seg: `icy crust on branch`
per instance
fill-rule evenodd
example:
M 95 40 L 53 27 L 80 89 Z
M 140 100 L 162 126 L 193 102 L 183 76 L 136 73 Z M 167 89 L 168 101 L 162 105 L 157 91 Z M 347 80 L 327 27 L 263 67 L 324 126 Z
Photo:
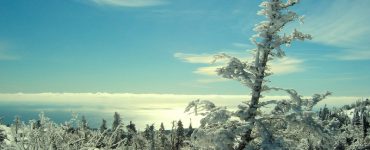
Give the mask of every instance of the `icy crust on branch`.
M 253 84 L 252 80 L 256 78 L 257 70 L 251 65 L 246 62 L 242 62 L 242 61 L 235 57 L 231 57 L 231 56 L 224 54 L 220 54 L 222 55 L 216 55 L 215 57 L 215 61 L 218 59 L 229 59 L 229 61 L 226 66 L 217 69 L 216 71 L 218 75 L 224 77 L 222 78 L 232 79 L 240 82 L 250 88 L 254 87 L 253 86 Z
M 238 81 L 252 90 L 254 85 L 253 81 L 257 79 L 255 78 L 261 74 L 259 70 L 253 63 L 249 63 L 246 61 L 242 61 L 239 59 L 223 53 L 222 54 L 216 55 L 213 57 L 215 58 L 213 62 L 214 62 L 220 59 L 227 59 L 229 60 L 226 66 L 216 69 L 216 73 L 220 76 L 224 78 L 230 79 Z M 265 84 L 262 88 L 262 92 L 269 89 Z M 270 74 L 266 73 L 265 76 L 269 75 Z M 267 82 L 267 79 L 262 81 Z
M 201 127 L 204 127 L 211 124 L 221 124 L 227 121 L 231 116 L 232 115 L 231 112 L 227 111 L 226 107 L 216 107 L 215 104 L 210 101 L 206 100 L 199 100 L 199 99 L 189 103 L 185 110 L 186 113 L 193 113 L 196 115 L 200 115 L 205 116 L 205 117 L 201 119 L 200 124 L 201 122 Z M 192 110 L 193 108 L 193 112 L 191 112 Z
M 276 105 L 273 111 L 273 114 L 282 114 L 290 112 L 288 111 L 293 111 L 296 113 L 302 113 L 302 111 L 312 111 L 312 108 L 319 102 L 324 99 L 328 96 L 331 95 L 331 92 L 327 92 L 323 94 L 314 94 L 311 98 L 307 99 L 303 99 L 301 95 L 299 95 L 296 91 L 292 89 L 274 88 L 267 88 L 270 90 L 282 90 L 286 92 L 290 95 L 291 100 L 272 100 L 260 102 L 257 106 L 257 108 L 261 108 L 268 105 L 274 104 Z M 247 101 L 242 103 L 244 104 L 238 105 L 238 110 L 235 112 L 236 116 L 243 120 L 248 120 L 252 119 L 251 116 L 251 112 L 254 112 L 258 110 L 255 110 L 251 111 L 250 105 Z
M 201 112 L 200 115 L 207 115 L 205 114 L 212 110 L 216 108 L 215 104 L 210 101 L 206 100 L 202 100 L 201 102 L 198 98 L 198 100 L 193 101 L 189 103 L 187 107 L 185 108 L 185 112 L 190 112 L 192 108 L 193 110 L 194 108 L 194 114 L 196 115 L 200 114 L 198 112 L 200 111 Z
M 284 52 L 280 46 L 285 44 L 285 45 L 289 46 L 293 40 L 300 40 L 302 41 L 306 39 L 312 39 L 311 35 L 302 33 L 295 29 L 290 35 L 279 35 L 278 32 L 280 32 L 286 24 L 293 21 L 297 19 L 303 24 L 303 17 L 299 17 L 295 12 L 287 10 L 283 12 L 283 10 L 299 2 L 296 0 L 290 0 L 285 3 L 281 2 L 281 0 L 273 0 L 271 1 L 265 1 L 261 3 L 262 9 L 256 14 L 266 16 L 267 21 L 263 21 L 255 26 L 254 30 L 258 33 L 252 36 L 251 40 L 257 47 L 257 51 L 262 51 L 268 53 L 272 56 L 281 57 L 285 56 Z M 255 57 L 260 57 L 258 52 Z
M 332 93 L 328 91 L 323 94 L 315 94 L 311 97 L 313 98 L 307 98 L 305 99 L 300 95 L 293 89 L 274 88 L 269 88 L 273 90 L 285 91 L 290 97 L 290 101 L 292 101 L 288 104 L 293 104 L 289 107 L 291 107 L 293 111 L 297 112 L 304 111 L 312 111 L 312 108 L 319 102 L 324 99 L 328 96 L 332 94 Z M 283 101 L 281 102 L 275 101 L 272 101 L 268 102 L 261 102 L 260 105 L 266 105 L 266 104 L 275 102 L 276 103 L 281 103 L 282 105 L 283 106 L 288 103 Z M 283 108 L 282 109 L 283 111 Z

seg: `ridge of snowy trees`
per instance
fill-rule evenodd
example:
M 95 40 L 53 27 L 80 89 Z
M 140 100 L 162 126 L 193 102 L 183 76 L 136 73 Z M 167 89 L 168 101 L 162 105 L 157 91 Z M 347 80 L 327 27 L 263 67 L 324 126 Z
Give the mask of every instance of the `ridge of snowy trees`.
M 338 108 L 330 108 L 325 106 L 314 111 L 305 111 L 301 114 L 294 112 L 291 108 L 296 107 L 294 103 L 288 100 L 279 101 L 280 104 L 273 103 L 273 106 L 269 113 L 264 113 L 257 109 L 256 125 L 253 126 L 239 119 L 236 112 L 227 110 L 225 107 L 218 107 L 211 102 L 206 100 L 197 100 L 190 103 L 186 110 L 190 111 L 195 109 L 197 114 L 205 116 L 201 121 L 201 125 L 197 128 L 193 128 L 191 124 L 186 129 L 181 121 L 173 121 L 170 129 L 166 130 L 162 122 L 159 129 L 155 129 L 154 124 L 149 125 L 142 131 L 138 131 L 132 122 L 124 125 L 119 114 L 115 113 L 113 123 L 111 127 L 107 127 L 107 121 L 103 120 L 99 129 L 90 128 L 85 117 L 78 119 L 77 115 L 73 115 L 72 119 L 62 124 L 56 124 L 46 117 L 41 113 L 38 120 L 32 120 L 27 123 L 23 122 L 18 116 L 9 127 L 0 124 L 0 149 L 9 150 L 31 150 L 42 149 L 57 150 L 61 149 L 65 150 L 90 149 L 98 150 L 111 149 L 145 150 L 149 149 L 162 150 L 168 150 L 191 149 L 195 150 L 210 149 L 223 149 L 227 150 L 237 149 L 240 142 L 242 133 L 248 128 L 252 128 L 252 138 L 251 143 L 247 143 L 246 149 L 293 149 L 308 150 L 315 149 L 319 150 L 330 149 L 340 150 L 351 149 L 365 150 L 370 148 L 370 125 L 369 121 L 370 117 L 370 100 L 366 99 L 355 103 Z
M 161 123 L 159 131 L 155 129 L 154 124 L 148 125 L 143 132 L 137 130 L 134 123 L 130 122 L 127 126 L 124 125 L 119 114 L 115 112 L 112 128 L 107 128 L 107 122 L 103 119 L 102 123 L 99 129 L 93 129 L 89 127 L 86 119 L 83 115 L 80 121 L 76 114 L 68 121 L 63 124 L 56 124 L 48 118 L 42 113 L 41 113 L 38 120 L 31 120 L 27 123 L 21 121 L 19 117 L 16 117 L 13 124 L 8 127 L 0 124 L 0 149 L 13 150 L 37 150 L 41 149 L 56 150 L 69 150 L 92 149 L 123 149 L 148 150 L 178 150 L 190 146 L 189 139 L 193 131 L 192 126 L 189 130 L 184 128 L 181 120 L 173 122 L 173 126 L 171 130 L 165 130 L 163 123 Z

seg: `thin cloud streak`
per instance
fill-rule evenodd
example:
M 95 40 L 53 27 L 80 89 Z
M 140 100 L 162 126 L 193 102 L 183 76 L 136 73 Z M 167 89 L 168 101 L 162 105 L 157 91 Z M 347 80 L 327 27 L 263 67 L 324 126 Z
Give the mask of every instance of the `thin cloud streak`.
M 211 64 L 214 59 L 214 55 L 216 54 L 192 54 L 180 53 L 176 53 L 175 52 L 174 57 L 183 61 L 183 62 L 192 63 Z
M 303 60 L 290 57 L 283 57 L 285 58 L 277 59 L 276 59 L 274 63 L 271 63 L 271 72 L 273 72 L 275 74 L 280 75 L 293 73 L 300 72 L 304 71 L 303 62 L 304 62 Z
M 218 65 L 216 66 L 200 67 L 195 70 L 194 73 L 203 75 L 216 76 L 217 76 L 217 72 L 216 71 L 217 69 L 222 67 L 222 65 Z
M 370 50 L 368 49 L 362 49 L 364 50 L 352 51 L 345 51 L 338 54 L 330 55 L 329 56 L 329 57 L 333 57 L 340 60 L 350 61 L 357 60 L 369 60 L 370 58 Z
M 25 102 L 34 104 L 41 103 L 45 104 L 50 103 L 57 105 L 72 104 L 82 104 L 88 108 L 88 106 L 93 105 L 99 104 L 100 107 L 107 106 L 111 106 L 114 108 L 120 109 L 122 105 L 125 108 L 129 108 L 140 103 L 144 104 L 147 102 L 159 107 L 152 107 L 155 108 L 167 108 L 180 107 L 179 104 L 183 104 L 198 99 L 206 100 L 210 100 L 221 106 L 236 106 L 245 100 L 250 98 L 250 95 L 218 95 L 212 94 L 206 95 L 195 95 L 173 94 L 161 94 L 149 93 L 145 94 L 125 93 L 0 93 L 0 102 L 10 102 L 14 103 L 21 102 Z M 348 104 L 355 101 L 364 98 L 361 97 L 335 96 L 331 96 L 326 100 L 320 103 L 340 105 Z M 264 96 L 263 100 L 274 100 L 289 99 L 289 96 L 270 96 L 266 95 L 268 96 Z M 142 106 L 137 105 L 137 109 L 142 109 Z M 308 96 L 304 96 L 305 98 L 310 97 Z M 134 101 L 136 103 L 131 103 Z
M 173 56 L 185 62 L 190 63 L 206 64 L 210 64 L 210 66 L 203 67 L 199 67 L 192 73 L 203 75 L 216 77 L 217 75 L 216 71 L 217 69 L 222 67 L 227 61 L 226 59 L 219 60 L 214 64 L 209 63 L 214 60 L 214 57 L 217 54 L 193 54 L 177 53 Z M 304 71 L 303 63 L 304 61 L 300 59 L 289 57 L 285 57 L 281 59 L 277 59 L 272 63 L 271 64 L 271 71 L 275 74 L 276 74 L 280 75 L 293 73 L 300 72 Z M 248 58 L 249 57 L 244 56 L 240 56 L 242 55 L 234 53 L 244 60 Z M 221 80 L 209 80 L 206 82 L 202 82 L 205 83 L 211 83 L 211 81 L 220 82 Z M 229 52 L 224 52 L 227 53 Z
M 316 13 L 308 14 L 305 19 L 305 23 L 302 28 L 302 31 L 309 33 L 313 35 L 313 42 L 320 43 L 337 47 L 342 48 L 343 52 L 339 54 L 331 55 L 335 58 L 341 60 L 370 60 L 370 55 L 368 55 L 370 44 L 368 41 L 368 36 L 370 33 L 370 28 L 367 26 L 370 22 L 370 15 L 362 15 L 359 18 L 359 14 L 367 14 L 367 8 L 370 4 L 370 1 L 359 1 L 339 0 L 336 1 L 328 1 L 327 6 L 325 1 L 323 5 L 318 5 L 317 10 L 310 10 L 310 12 L 318 12 Z M 362 53 L 366 53 L 366 55 L 357 55 Z
M 143 7 L 154 6 L 166 4 L 167 2 L 163 0 L 89 0 L 99 5 L 115 6 L 120 7 Z

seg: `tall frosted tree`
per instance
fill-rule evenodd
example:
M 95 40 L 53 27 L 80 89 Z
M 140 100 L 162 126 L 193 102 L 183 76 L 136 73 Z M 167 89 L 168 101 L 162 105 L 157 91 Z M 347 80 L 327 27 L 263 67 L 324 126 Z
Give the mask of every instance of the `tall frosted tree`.
M 238 114 L 240 118 L 253 124 L 259 107 L 259 102 L 262 95 L 261 92 L 278 88 L 270 88 L 265 84 L 267 80 L 265 78 L 272 74 L 268 70 L 268 65 L 272 60 L 284 57 L 285 53 L 281 46 L 285 45 L 289 46 L 294 40 L 300 40 L 311 39 L 311 35 L 302 33 L 295 29 L 291 34 L 285 34 L 281 32 L 287 23 L 297 20 L 301 20 L 301 17 L 296 13 L 289 10 L 290 7 L 298 3 L 300 0 L 265 0 L 259 6 L 263 8 L 256 14 L 265 16 L 265 20 L 255 26 L 254 31 L 257 32 L 251 39 L 252 43 L 257 47 L 253 50 L 254 54 L 254 58 L 251 62 L 239 60 L 240 59 L 223 54 L 215 57 L 218 58 L 229 58 L 229 63 L 225 66 L 217 70 L 217 74 L 225 78 L 236 80 L 252 90 L 250 102 L 247 107 L 243 107 L 239 110 Z M 240 144 L 239 149 L 243 149 L 248 142 L 252 140 L 251 135 L 252 129 L 248 129 L 242 137 L 242 141 Z

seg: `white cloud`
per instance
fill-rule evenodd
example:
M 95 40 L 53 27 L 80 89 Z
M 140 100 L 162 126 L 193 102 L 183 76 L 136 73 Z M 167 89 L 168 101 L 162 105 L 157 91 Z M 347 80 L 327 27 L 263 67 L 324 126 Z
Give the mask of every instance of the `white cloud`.
M 199 67 L 192 73 L 208 76 L 207 80 L 203 78 L 196 80 L 200 83 L 204 83 L 206 84 L 211 83 L 229 81 L 227 80 L 226 80 L 221 77 L 217 76 L 216 70 L 221 67 L 225 64 L 227 60 L 226 59 L 220 60 L 218 60 L 216 64 L 211 64 L 211 63 L 214 59 L 215 54 L 191 54 L 179 53 L 175 53 L 174 56 L 175 57 L 185 62 L 190 63 L 209 64 L 209 66 L 203 67 Z M 285 57 L 281 59 L 277 59 L 273 62 L 269 64 L 271 64 L 271 70 L 274 74 L 279 75 L 294 73 L 304 71 L 303 62 L 304 61 L 296 58 L 289 57 Z M 250 57 L 245 54 L 240 53 L 230 52 L 234 56 L 241 58 L 245 61 L 248 57 Z M 230 54 L 227 52 L 222 52 L 225 53 Z
M 218 65 L 216 66 L 200 67 L 195 70 L 194 73 L 205 75 L 215 76 L 217 75 L 216 70 L 217 69 L 223 67 L 220 65 Z
M 370 33 L 370 29 L 368 25 L 370 22 L 370 18 L 368 8 L 370 5 L 370 1 L 363 0 L 363 1 L 338 0 L 334 1 L 322 1 L 320 5 L 315 3 L 316 9 L 310 10 L 311 14 L 307 14 L 304 25 L 303 26 L 302 31 L 312 34 L 314 42 L 321 43 L 338 47 L 343 48 L 345 52 L 340 54 L 334 54 L 335 58 L 342 60 L 355 60 L 370 59 L 370 55 L 368 55 L 370 44 L 368 41 Z M 358 55 L 362 53 L 367 53 L 367 55 Z
M 107 5 L 111 6 L 126 7 L 143 7 L 154 6 L 159 5 L 166 4 L 166 1 L 162 0 L 89 0 L 99 5 Z
M 193 73 L 210 76 L 217 76 L 216 69 L 222 67 L 224 63 L 225 64 L 227 60 L 226 59 L 220 60 L 218 60 L 216 64 L 210 64 L 214 59 L 215 54 L 194 54 L 176 53 L 174 56 L 177 58 L 189 63 L 209 64 L 209 66 L 203 67 L 198 67 Z M 303 62 L 303 60 L 295 58 L 289 57 L 285 57 L 281 59 L 277 59 L 269 64 L 271 64 L 271 71 L 275 74 L 286 74 L 304 71 Z M 249 57 L 245 56 L 243 56 L 239 53 L 230 53 L 235 55 L 232 56 L 238 55 L 240 56 L 236 56 L 245 60 Z M 221 80 L 207 80 L 207 82 L 202 82 L 205 83 L 209 83 L 212 81 L 218 82 Z M 228 52 L 224 52 L 227 53 L 228 55 Z
M 214 59 L 214 55 L 216 54 L 190 54 L 180 53 L 176 53 L 175 52 L 174 57 L 179 59 L 185 62 L 190 63 L 198 63 L 207 64 L 211 64 Z
M 298 59 L 289 57 L 285 57 L 281 59 L 276 59 L 275 61 L 270 63 L 271 65 L 271 71 L 275 74 L 279 75 L 286 74 L 294 73 L 304 71 L 303 62 L 305 61 Z M 211 76 L 217 76 L 216 69 L 222 67 L 222 65 L 211 65 L 213 66 L 204 67 L 200 67 L 195 70 L 194 73 Z
M 281 59 L 276 59 L 276 61 L 271 63 L 271 71 L 275 74 L 286 74 L 298 72 L 304 71 L 303 62 L 303 60 L 298 59 L 290 57 L 285 57 Z
M 235 50 L 226 49 L 216 53 L 206 53 L 198 54 L 180 53 L 176 53 L 175 52 L 174 57 L 179 59 L 185 62 L 190 63 L 206 64 L 210 64 L 214 63 L 215 57 L 216 55 L 225 54 L 236 57 L 246 59 L 250 57 L 248 52 L 238 52 Z M 218 64 L 222 64 L 228 61 L 225 60 L 227 59 L 219 59 L 215 62 Z

